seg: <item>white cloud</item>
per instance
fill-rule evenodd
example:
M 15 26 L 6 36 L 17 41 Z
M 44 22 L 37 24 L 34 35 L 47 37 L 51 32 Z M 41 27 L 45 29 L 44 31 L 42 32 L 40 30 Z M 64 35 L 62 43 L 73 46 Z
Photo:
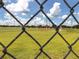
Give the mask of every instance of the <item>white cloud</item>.
M 42 21 L 45 21 L 39 17 L 35 17 L 29 24 L 30 25 L 35 25 L 36 26 L 46 24 Z
M 71 15 L 64 23 L 64 25 L 70 26 L 77 25 L 77 23 Z M 68 15 L 62 15 L 64 16 L 60 17 L 61 19 L 65 20 Z M 78 14 L 79 13 L 75 13 L 74 15 Z
M 75 15 L 79 15 L 79 12 L 75 13 L 77 12 L 73 13 Z
M 15 26 L 20 25 L 15 19 L 14 19 L 8 19 L 4 20 L 0 20 L 0 25 L 17 25 Z M 21 18 L 20 22 L 23 24 L 24 24 L 28 21 L 28 17 L 27 19 Z
M 30 2 L 34 0 L 17 0 L 17 2 L 15 3 L 8 4 L 6 7 L 7 9 L 13 12 L 20 12 L 25 11 L 29 11 L 29 7 L 28 9 L 29 5 L 29 1 Z
M 65 18 L 69 15 L 64 15 L 60 18 L 65 19 L 67 19 Z
M 22 13 L 22 15 L 26 15 L 26 13 Z
M 56 1 L 53 5 L 53 7 L 48 11 L 50 12 L 46 14 L 50 17 L 53 17 L 58 15 L 60 13 L 61 9 L 60 7 L 61 3 L 57 2 Z
M 42 25 L 43 26 L 47 25 L 52 26 L 52 24 L 51 23 L 46 20 L 48 19 L 44 19 L 43 17 L 43 19 L 40 17 L 35 17 L 29 24 L 29 25 L 33 25 L 37 26 Z
M 4 17 L 5 19 L 0 21 L 0 24 L 3 25 L 20 25 L 18 22 L 7 13 L 5 13 Z M 26 24 L 24 23 L 28 21 L 29 20 L 18 16 L 15 17 L 18 18 L 18 19 L 22 24 Z
M 12 19 L 13 20 L 0 20 L 0 25 L 19 25 L 16 21 Z

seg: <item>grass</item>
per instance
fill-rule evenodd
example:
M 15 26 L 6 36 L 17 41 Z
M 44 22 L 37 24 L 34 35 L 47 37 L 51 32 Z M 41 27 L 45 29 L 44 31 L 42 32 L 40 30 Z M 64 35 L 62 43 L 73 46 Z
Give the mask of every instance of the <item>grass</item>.
M 39 52 L 39 48 L 40 48 L 29 36 L 24 33 L 6 50 L 9 52 L 13 55 L 18 59 L 34 59 L 34 58 Z M 63 58 L 68 51 L 69 51 L 68 46 L 58 34 L 50 41 L 50 43 L 45 46 L 47 47 L 44 47 L 44 51 L 49 55 L 50 55 L 52 59 L 63 59 Z M 53 29 L 46 29 L 48 30 L 44 29 L 40 28 L 41 29 L 36 28 L 32 28 L 28 29 L 29 28 L 25 29 L 29 32 L 27 33 L 30 33 L 33 37 L 37 39 L 37 40 L 42 46 L 55 32 L 55 30 Z M 13 28 L 7 27 L 2 28 L 4 27 L 0 27 L 0 42 L 2 42 L 6 47 L 12 40 L 13 38 L 14 40 L 14 36 L 15 38 L 18 34 L 19 32 L 20 34 L 21 30 L 20 28 L 12 27 Z M 77 29 L 65 28 L 60 31 L 60 32 L 63 36 L 65 39 L 66 37 L 66 39 L 70 44 L 74 42 L 77 37 L 79 37 L 79 29 Z M 73 50 L 79 55 L 79 42 L 78 42 L 73 46 Z M 78 59 L 72 52 L 68 57 L 67 59 Z M 38 59 L 49 59 L 43 54 L 42 53 Z M 3 58 L 6 59 L 13 59 L 9 56 L 7 55 Z M 2 51 L 3 48 L 0 46 L 0 56 L 3 54 Z

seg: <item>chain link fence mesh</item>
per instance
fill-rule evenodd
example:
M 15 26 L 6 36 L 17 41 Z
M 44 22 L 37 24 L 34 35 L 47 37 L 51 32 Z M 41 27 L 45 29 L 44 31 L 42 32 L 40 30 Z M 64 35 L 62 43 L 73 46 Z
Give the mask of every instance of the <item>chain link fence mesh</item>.
M 71 52 L 79 59 L 79 55 L 73 50 L 73 46 L 78 42 L 79 38 L 79 36 L 71 45 L 67 40 L 66 42 L 66 38 L 63 37 L 63 36 L 59 31 L 60 26 L 71 16 L 73 17 L 75 21 L 79 24 L 78 20 L 76 18 L 73 13 L 74 13 L 74 9 L 78 4 L 79 6 L 79 0 L 76 4 L 75 2 L 75 5 L 71 7 L 67 1 L 68 0 L 63 0 L 64 2 L 70 10 L 70 12 L 68 16 L 62 21 L 63 22 L 59 24 L 61 25 L 57 26 L 55 25 L 47 15 L 44 10 L 44 6 L 43 8 L 44 4 L 49 0 L 45 0 L 41 3 L 37 0 L 35 0 L 36 2 L 40 7 L 40 9 L 27 21 L 24 25 L 16 18 L 17 17 L 13 15 L 10 11 L 5 8 L 7 7 L 4 7 L 5 3 L 3 3 L 3 0 L 0 0 L 0 8 L 3 8 L 7 13 L 11 15 L 11 17 L 12 17 L 21 25 L 22 31 L 19 33 L 18 34 L 6 47 L 3 43 L 0 42 L 0 46 L 4 47 L 3 48 L 3 52 L 2 50 L 3 54 L 3 55 L 0 56 L 0 59 L 4 59 L 4 56 L 7 55 L 11 57 L 13 59 L 18 59 L 9 52 L 6 50 L 20 37 L 23 33 L 27 33 L 25 34 L 32 38 L 35 43 L 40 47 L 39 50 L 40 50 L 37 55 L 36 55 L 34 59 L 38 59 L 38 58 L 42 53 L 47 56 L 48 59 L 53 59 L 49 56 L 51 55 L 47 55 L 49 54 L 44 51 L 44 47 L 52 40 L 53 40 L 54 37 L 58 34 L 65 42 L 68 46 L 69 50 L 65 56 L 64 55 L 63 59 L 67 59 L 67 58 L 70 54 Z M 31 21 L 34 17 L 40 13 L 41 11 L 49 21 L 50 22 L 52 23 L 52 27 L 53 25 L 56 32 L 50 37 L 50 40 L 49 38 L 47 42 L 44 42 L 46 43 L 42 45 L 30 34 L 28 32 L 25 28 L 28 23 L 31 22 Z

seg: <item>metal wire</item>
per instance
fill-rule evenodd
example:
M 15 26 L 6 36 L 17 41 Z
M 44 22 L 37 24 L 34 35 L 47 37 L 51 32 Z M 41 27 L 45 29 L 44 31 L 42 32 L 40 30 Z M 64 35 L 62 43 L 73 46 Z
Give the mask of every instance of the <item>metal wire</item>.
M 53 59 L 49 56 L 51 55 L 49 55 L 44 51 L 44 47 L 48 45 L 46 44 L 49 44 L 50 41 L 53 40 L 54 37 L 58 34 L 64 41 L 68 46 L 69 50 L 65 56 L 64 55 L 63 59 L 67 59 L 67 58 L 71 52 L 79 59 L 79 57 L 75 51 L 73 50 L 73 46 L 78 42 L 79 38 L 78 38 L 71 44 L 70 45 L 68 41 L 66 41 L 66 39 L 64 37 L 59 31 L 60 26 L 71 16 L 73 17 L 75 21 L 79 24 L 78 20 L 76 18 L 73 13 L 74 13 L 74 9 L 78 4 L 79 6 L 79 2 L 75 3 L 75 4 L 72 8 L 67 1 L 68 0 L 63 0 L 64 2 L 70 10 L 70 14 L 65 18 L 59 26 L 56 26 L 46 14 L 44 10 L 42 9 L 44 9 L 43 5 L 49 0 L 45 0 L 41 3 L 37 0 L 35 0 L 36 2 L 40 7 L 40 8 L 28 21 L 23 25 L 11 12 L 7 9 L 5 9 L 7 8 L 3 6 L 5 5 L 2 0 L 0 0 L 0 8 L 3 8 L 7 13 L 11 15 L 11 17 L 13 17 L 21 26 L 22 30 L 10 43 L 6 46 L 4 46 L 4 44 L 0 42 L 0 46 L 4 47 L 3 48 L 3 52 L 2 50 L 3 54 L 1 57 L 0 55 L 0 59 L 4 59 L 4 56 L 7 55 L 14 59 L 18 59 L 6 50 L 20 37 L 23 33 L 27 33 L 25 34 L 28 35 L 31 39 L 32 37 L 32 39 L 39 47 L 39 52 L 35 57 L 34 59 L 38 59 L 38 58 L 41 54 L 42 52 L 45 56 L 46 54 L 46 57 L 49 59 Z M 37 38 L 35 38 L 25 30 L 25 26 L 30 22 L 32 21 L 34 17 L 40 13 L 41 12 L 42 12 L 53 26 L 55 26 L 55 28 L 56 32 L 42 45 L 35 39 Z M 72 1 L 73 0 L 71 0 L 71 1 Z

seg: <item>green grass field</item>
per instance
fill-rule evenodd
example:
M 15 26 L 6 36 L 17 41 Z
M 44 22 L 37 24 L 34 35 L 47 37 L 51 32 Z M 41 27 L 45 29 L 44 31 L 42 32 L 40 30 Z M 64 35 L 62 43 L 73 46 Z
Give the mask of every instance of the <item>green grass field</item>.
M 7 48 L 8 52 L 9 52 L 13 55 L 18 59 L 34 59 L 34 58 L 39 52 L 39 47 L 29 36 L 24 33 L 24 34 L 21 35 L 8 49 Z M 69 51 L 68 46 L 58 34 L 51 40 L 53 41 L 49 41 L 51 42 L 47 45 L 46 46 L 44 49 L 45 52 L 50 55 L 52 59 L 63 59 L 63 58 L 68 51 Z M 47 30 L 42 28 L 38 29 L 39 28 L 32 28 L 28 29 L 29 28 L 25 29 L 35 38 L 38 40 L 36 41 L 39 41 L 42 46 L 55 32 L 55 30 L 53 29 L 47 29 Z M 15 38 L 18 34 L 19 32 L 20 34 L 21 30 L 20 28 L 13 27 L 15 28 L 11 27 L 13 28 L 7 27 L 2 28 L 4 27 L 0 27 L 0 42 L 2 42 L 6 47 L 12 40 L 13 38 L 14 40 L 14 36 Z M 75 41 L 75 38 L 76 40 L 78 36 L 79 38 L 79 29 L 73 29 L 69 28 L 71 29 L 65 28 L 61 30 L 60 33 L 65 37 L 63 38 L 67 38 L 66 39 L 70 44 Z M 73 46 L 73 50 L 79 55 L 79 41 Z M 67 59 L 78 59 L 72 52 L 71 53 L 68 57 Z M 43 54 L 42 53 L 38 59 L 49 59 Z M 0 56 L 3 54 L 2 51 L 3 48 L 0 46 Z M 3 58 L 6 59 L 13 59 L 7 55 Z

